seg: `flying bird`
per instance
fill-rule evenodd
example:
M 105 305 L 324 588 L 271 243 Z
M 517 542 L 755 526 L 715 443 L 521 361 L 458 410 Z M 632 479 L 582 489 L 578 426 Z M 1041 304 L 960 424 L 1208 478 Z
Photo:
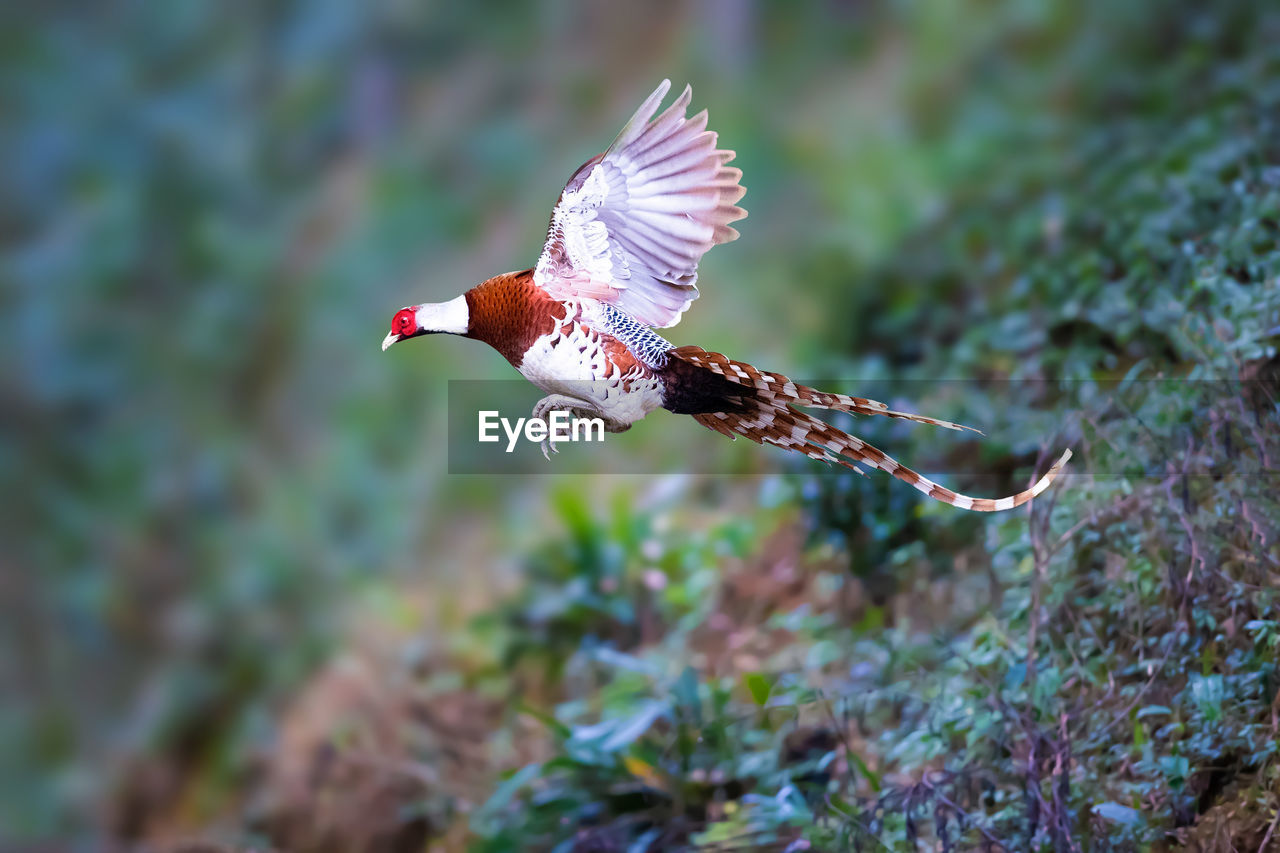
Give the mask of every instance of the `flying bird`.
M 692 94 L 689 87 L 655 118 L 671 84 L 666 79 L 643 103 L 605 152 L 589 160 L 572 175 L 553 210 L 544 249 L 534 268 L 495 276 L 450 301 L 407 306 L 395 313 L 382 349 L 404 339 L 444 332 L 486 342 L 547 395 L 533 408 L 536 419 L 561 410 L 575 417 L 601 418 L 609 432 L 622 432 L 656 408 L 692 416 L 697 422 L 724 435 L 772 444 L 863 473 L 858 465 L 882 470 L 940 501 L 968 510 L 997 511 L 1020 506 L 1046 490 L 1072 455 L 1068 449 L 1032 488 L 1001 499 L 974 498 L 956 493 L 907 468 L 870 444 L 801 410 L 824 409 L 908 420 L 958 430 L 970 428 L 943 420 L 892 410 L 878 401 L 814 390 L 782 376 L 695 346 L 675 346 L 653 330 L 675 326 L 697 296 L 697 264 L 706 250 L 740 236 L 730 224 L 747 215 L 737 203 L 745 193 L 732 151 L 717 148 L 717 133 L 707 130 L 707 111 L 686 117 Z M 544 455 L 555 448 L 550 438 L 542 443 Z

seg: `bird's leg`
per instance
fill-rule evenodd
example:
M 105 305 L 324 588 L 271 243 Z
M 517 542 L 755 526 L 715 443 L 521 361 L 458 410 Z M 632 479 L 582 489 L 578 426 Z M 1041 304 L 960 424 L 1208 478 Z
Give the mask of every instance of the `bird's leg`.
M 545 458 L 549 461 L 551 452 L 559 452 L 552 438 L 552 433 L 548 416 L 551 412 L 561 410 L 569 412 L 571 416 L 580 416 L 576 413 L 587 411 L 595 415 L 596 409 L 591 403 L 583 399 L 561 394 L 551 394 L 541 399 L 535 404 L 532 414 L 532 418 L 548 421 L 548 433 L 541 443 L 542 450 Z
M 611 433 L 620 433 L 630 428 L 630 424 L 609 419 L 594 403 L 583 399 L 561 394 L 552 394 L 541 399 L 534 407 L 532 417 L 548 422 L 548 434 L 541 444 L 544 455 L 549 461 L 551 452 L 559 452 L 553 440 L 548 415 L 555 411 L 566 411 L 573 418 L 602 418 L 605 430 Z

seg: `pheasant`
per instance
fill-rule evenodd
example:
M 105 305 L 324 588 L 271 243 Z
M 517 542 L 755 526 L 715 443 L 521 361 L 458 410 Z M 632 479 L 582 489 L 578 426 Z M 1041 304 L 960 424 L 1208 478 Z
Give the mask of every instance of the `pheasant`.
M 504 356 L 523 376 L 548 394 L 533 409 L 535 419 L 561 410 L 575 417 L 599 417 L 610 432 L 622 432 L 656 408 L 692 416 L 699 424 L 725 435 L 775 445 L 863 473 L 858 465 L 882 470 L 947 504 L 974 511 L 1008 510 L 1028 502 L 1051 484 L 1071 455 L 1068 449 L 1033 487 L 1001 499 L 976 498 L 956 493 L 907 468 L 870 444 L 801 410 L 824 409 L 901 419 L 958 430 L 970 428 L 934 418 L 893 410 L 873 400 L 819 391 L 696 346 L 675 346 L 652 330 L 674 326 L 697 296 L 697 264 L 707 249 L 740 236 L 729 224 L 743 217 L 741 171 L 728 165 L 735 152 L 717 148 L 717 134 L 707 129 L 707 111 L 686 117 L 692 94 L 689 86 L 662 114 L 655 116 L 671 85 L 666 79 L 643 103 L 605 152 L 589 160 L 572 175 L 554 207 L 543 252 L 534 268 L 495 276 L 448 302 L 412 305 L 397 311 L 382 346 L 431 333 L 448 333 L 483 341 Z M 544 455 L 555 449 L 550 437 L 543 444 Z

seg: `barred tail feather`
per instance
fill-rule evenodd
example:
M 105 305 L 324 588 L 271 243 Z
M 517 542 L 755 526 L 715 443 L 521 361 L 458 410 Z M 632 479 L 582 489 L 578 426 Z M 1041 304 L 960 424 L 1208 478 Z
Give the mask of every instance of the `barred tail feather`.
M 864 441 L 794 407 L 799 406 L 897 418 L 955 429 L 971 429 L 951 422 L 893 410 L 878 401 L 823 392 L 795 383 L 783 376 L 758 370 L 754 366 L 693 346 L 674 348 L 669 354 L 686 363 L 708 371 L 745 390 L 741 395 L 724 395 L 734 401 L 735 408 L 722 411 L 690 410 L 698 423 L 732 438 L 741 435 L 757 443 L 768 443 L 796 451 L 825 462 L 833 462 L 862 474 L 859 464 L 887 472 L 934 499 L 963 509 L 986 512 L 1017 508 L 1047 490 L 1072 455 L 1068 449 L 1030 489 L 999 499 L 975 498 L 947 489 L 900 463 Z
M 687 362 L 709 370 L 737 384 L 753 388 L 760 399 L 781 405 L 792 404 L 813 408 L 844 411 L 858 415 L 874 415 L 923 423 L 955 430 L 966 430 L 982 434 L 978 429 L 951 422 L 912 413 L 891 410 L 886 404 L 870 399 L 824 392 L 796 383 L 782 375 L 762 371 L 747 363 L 735 361 L 721 354 L 706 351 L 696 346 L 685 346 L 672 350 L 671 354 Z
M 838 464 L 863 474 L 858 464 L 881 470 L 911 485 L 928 496 L 961 509 L 983 512 L 1001 511 L 1018 507 L 1044 492 L 1055 479 L 1072 454 L 1067 449 L 1045 475 L 1030 488 L 1011 496 L 998 499 L 974 498 L 943 487 L 897 461 L 873 446 L 823 421 L 785 405 L 771 406 L 760 404 L 755 411 L 746 413 L 720 412 L 693 415 L 696 421 L 707 427 L 730 437 L 740 435 L 758 443 L 768 443 L 801 452 L 812 458 Z

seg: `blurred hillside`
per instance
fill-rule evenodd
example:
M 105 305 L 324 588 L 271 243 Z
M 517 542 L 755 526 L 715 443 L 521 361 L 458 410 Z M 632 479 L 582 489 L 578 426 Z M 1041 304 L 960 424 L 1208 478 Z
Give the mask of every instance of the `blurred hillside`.
M 0 522 L 0 839 L 163 849 L 193 838 L 238 849 L 921 849 L 1262 849 L 1277 838 L 1277 664 L 1276 344 L 1280 307 L 1280 17 L 1253 4 L 970 2 L 603 4 L 179 3 L 16 8 L 4 33 L 0 178 L 3 281 L 0 474 L 9 488 Z M 447 299 L 491 274 L 532 264 L 563 179 L 607 142 L 661 78 L 688 82 L 745 174 L 743 239 L 706 256 L 701 299 L 669 337 L 985 429 L 979 441 L 887 424 L 856 425 L 887 451 L 967 492 L 997 496 L 1020 488 L 1065 444 L 1078 453 L 1063 487 L 1028 510 L 986 519 L 930 504 L 900 482 L 830 472 L 744 442 L 715 444 L 701 467 L 738 476 L 681 475 L 678 446 L 705 438 L 692 421 L 655 414 L 617 444 L 655 476 L 458 477 L 446 474 L 447 379 L 510 379 L 507 363 L 471 342 L 432 339 L 378 352 L 389 316 L 404 303 Z

